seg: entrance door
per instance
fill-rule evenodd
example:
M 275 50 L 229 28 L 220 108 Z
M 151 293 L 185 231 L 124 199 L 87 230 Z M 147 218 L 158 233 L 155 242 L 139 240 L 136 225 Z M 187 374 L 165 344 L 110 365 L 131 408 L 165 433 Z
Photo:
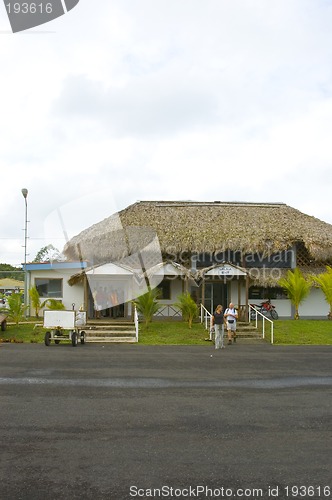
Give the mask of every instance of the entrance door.
M 218 304 L 222 304 L 224 311 L 228 306 L 228 290 L 227 284 L 222 283 L 211 282 L 209 283 L 205 283 L 205 291 L 204 304 L 207 309 L 212 313 L 214 312 Z
M 88 300 L 88 318 L 109 318 L 116 319 L 125 317 L 124 290 L 124 285 L 121 286 L 116 283 L 111 287 L 107 281 L 101 280 L 95 283 L 92 291 L 90 282 Z

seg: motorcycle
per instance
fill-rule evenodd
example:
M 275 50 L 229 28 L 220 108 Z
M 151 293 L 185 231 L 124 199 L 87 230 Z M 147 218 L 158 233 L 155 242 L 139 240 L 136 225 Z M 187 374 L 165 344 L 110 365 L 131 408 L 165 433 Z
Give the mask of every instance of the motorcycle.
M 277 320 L 278 318 L 278 314 L 274 305 L 271 304 L 271 300 L 269 299 L 265 301 L 262 301 L 260 305 L 254 304 L 250 304 L 259 312 L 265 316 L 270 316 L 272 319 Z M 251 310 L 251 319 L 255 319 L 256 315 L 254 310 L 252 308 Z

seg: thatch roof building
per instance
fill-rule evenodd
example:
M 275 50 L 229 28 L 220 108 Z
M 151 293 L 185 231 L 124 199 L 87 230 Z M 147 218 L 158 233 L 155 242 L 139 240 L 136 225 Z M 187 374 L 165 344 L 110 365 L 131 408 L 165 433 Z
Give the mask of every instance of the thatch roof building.
M 118 260 L 139 251 L 158 239 L 162 255 L 166 258 L 170 256 L 175 260 L 177 255 L 191 255 L 226 251 L 241 252 L 242 256 L 249 254 L 269 255 L 296 247 L 300 265 L 308 265 L 314 261 L 318 264 L 330 261 L 332 257 L 332 225 L 304 213 L 283 203 L 268 203 L 165 201 L 142 201 L 136 203 L 83 231 L 69 241 L 64 250 L 65 255 L 72 259 L 83 259 L 95 263 Z

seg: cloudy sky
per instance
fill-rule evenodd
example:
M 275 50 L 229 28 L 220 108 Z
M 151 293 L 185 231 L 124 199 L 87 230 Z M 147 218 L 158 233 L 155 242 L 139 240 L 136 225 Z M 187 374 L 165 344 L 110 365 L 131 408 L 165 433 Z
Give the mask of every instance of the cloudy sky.
M 28 188 L 28 215 L 29 223 L 28 260 L 32 260 L 41 247 L 51 244 L 61 249 L 65 240 L 92 224 L 139 200 L 170 200 L 283 202 L 332 224 L 331 190 L 332 186 L 332 0 L 131 0 L 80 0 L 79 4 L 67 14 L 49 23 L 25 32 L 12 34 L 4 6 L 0 4 L 0 176 L 1 190 L 0 262 L 19 265 L 24 259 L 24 202 L 21 189 Z

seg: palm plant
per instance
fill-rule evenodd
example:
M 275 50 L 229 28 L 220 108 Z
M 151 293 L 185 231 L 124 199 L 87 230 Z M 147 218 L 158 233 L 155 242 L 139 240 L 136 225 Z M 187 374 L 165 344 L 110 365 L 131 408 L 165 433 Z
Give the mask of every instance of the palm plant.
M 160 290 L 156 288 L 152 289 L 150 288 L 146 293 L 140 296 L 132 302 L 136 305 L 136 307 L 138 312 L 144 317 L 145 323 L 147 329 L 152 320 L 153 316 L 162 306 L 158 301 L 158 298 L 160 294 Z
M 29 293 L 31 301 L 32 306 L 35 310 L 35 315 L 38 319 L 39 317 L 39 311 L 44 307 L 45 307 L 47 300 L 42 302 L 41 301 L 39 293 L 36 287 L 35 286 L 30 288 Z
M 299 307 L 302 302 L 306 299 L 309 294 L 311 287 L 311 282 L 306 279 L 298 268 L 295 268 L 294 271 L 289 270 L 287 273 L 286 278 L 281 278 L 278 283 L 286 292 L 288 297 L 291 301 L 295 308 L 294 319 L 299 319 Z
M 178 300 L 175 304 L 181 311 L 184 321 L 188 322 L 189 328 L 191 328 L 193 320 L 197 318 L 198 316 L 198 309 L 197 305 L 191 296 L 189 292 L 187 292 L 178 296 Z
M 332 320 L 332 267 L 328 266 L 326 266 L 326 272 L 320 274 L 316 276 L 312 276 L 311 278 L 313 282 L 313 283 L 317 284 L 322 291 L 325 297 L 326 302 L 329 304 L 329 308 L 330 308 L 328 315 L 328 319 Z
M 65 310 L 65 306 L 61 301 L 54 299 L 49 299 L 46 301 L 46 307 L 50 310 Z
M 24 316 L 24 314 L 28 306 L 23 305 L 23 294 L 21 293 L 12 293 L 11 295 L 7 297 L 8 307 L 6 311 L 8 314 L 9 318 L 10 318 L 14 321 L 17 326 L 19 322 L 23 320 Z

